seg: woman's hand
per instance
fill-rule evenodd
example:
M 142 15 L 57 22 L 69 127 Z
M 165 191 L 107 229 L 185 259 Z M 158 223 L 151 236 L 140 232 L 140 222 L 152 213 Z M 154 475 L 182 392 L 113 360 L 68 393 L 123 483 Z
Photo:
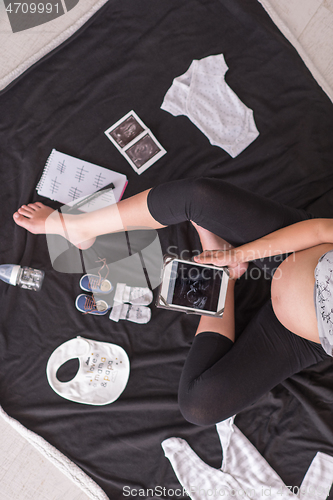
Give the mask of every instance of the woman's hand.
M 218 267 L 236 267 L 239 263 L 237 256 L 236 249 L 231 249 L 227 250 L 207 250 L 203 252 L 199 255 L 194 257 L 194 259 L 197 263 L 204 264 L 212 264 Z
M 241 256 L 241 252 L 237 252 L 237 249 L 232 249 L 226 250 L 207 250 L 203 252 L 198 256 L 194 257 L 194 259 L 197 263 L 204 264 L 210 264 L 214 265 L 218 267 L 228 267 L 231 279 L 238 279 L 246 270 L 248 266 L 248 262 L 242 262 L 240 258 Z

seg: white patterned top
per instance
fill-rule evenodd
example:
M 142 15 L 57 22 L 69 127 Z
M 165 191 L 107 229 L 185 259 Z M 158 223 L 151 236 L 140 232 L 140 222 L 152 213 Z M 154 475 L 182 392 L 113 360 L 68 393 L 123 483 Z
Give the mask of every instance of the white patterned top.
M 331 356 L 333 356 L 333 250 L 332 250 L 321 256 L 315 269 L 315 279 L 314 298 L 320 341 L 325 351 Z
M 188 496 L 193 500 L 201 500 L 205 498 L 231 499 L 238 500 L 246 499 L 261 500 L 326 500 L 333 481 L 333 457 L 321 452 L 317 452 L 310 465 L 299 488 L 287 486 L 276 472 L 253 445 L 233 422 L 234 416 L 217 424 L 216 428 L 220 439 L 222 450 L 222 462 L 221 469 L 214 468 L 205 463 L 192 449 L 185 440 L 177 437 L 170 437 L 162 442 L 162 447 L 173 468 L 178 479 Z
M 176 116 L 185 115 L 207 136 L 211 144 L 221 147 L 233 157 L 237 156 L 255 140 L 259 134 L 254 119 L 252 110 L 245 105 L 227 84 L 224 77 L 228 69 L 223 54 L 213 55 L 199 60 L 194 60 L 187 71 L 182 75 L 174 79 L 172 84 L 165 96 L 160 108 Z

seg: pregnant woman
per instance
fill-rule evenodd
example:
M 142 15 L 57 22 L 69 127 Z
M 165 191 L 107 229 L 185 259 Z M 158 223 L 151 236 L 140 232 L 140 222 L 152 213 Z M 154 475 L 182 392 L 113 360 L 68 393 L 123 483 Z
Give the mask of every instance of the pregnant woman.
M 224 316 L 220 319 L 202 316 L 182 373 L 179 388 L 179 404 L 184 417 L 191 422 L 200 425 L 209 425 L 226 419 L 252 404 L 279 383 L 297 372 L 333 355 L 333 219 L 314 219 L 304 210 L 294 209 L 239 188 L 218 179 L 201 178 L 175 181 L 160 185 L 109 207 L 82 215 L 62 215 L 39 202 L 22 206 L 14 215 L 15 222 L 32 233 L 51 233 L 63 235 L 80 248 L 88 248 L 98 235 L 127 230 L 145 228 L 157 229 L 188 220 L 192 222 L 198 231 L 204 252 L 196 258 L 196 262 L 228 266 L 232 278 L 229 282 Z M 235 341 L 233 292 L 235 280 L 245 271 L 249 261 L 253 261 L 262 271 L 271 275 L 271 297 Z

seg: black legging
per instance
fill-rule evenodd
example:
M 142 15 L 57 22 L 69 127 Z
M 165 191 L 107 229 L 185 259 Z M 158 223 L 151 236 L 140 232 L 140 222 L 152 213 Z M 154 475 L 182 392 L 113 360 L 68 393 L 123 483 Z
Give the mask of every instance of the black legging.
M 307 367 L 328 358 L 321 345 L 307 340 L 294 334 L 285 328 L 276 318 L 269 299 L 243 331 L 235 343 L 226 337 L 215 332 L 203 332 L 195 336 L 181 375 L 179 390 L 179 404 L 182 413 L 187 420 L 198 425 L 210 425 L 223 420 L 239 412 L 255 402 L 280 382 Z M 150 191 L 148 197 L 148 207 L 153 218 L 163 225 L 170 225 L 189 220 L 193 221 L 236 246 L 255 240 L 278 229 L 312 217 L 304 211 L 292 208 L 254 194 L 217 179 L 202 178 L 174 181 L 158 186 Z M 257 265 L 272 274 L 286 255 L 254 261 Z

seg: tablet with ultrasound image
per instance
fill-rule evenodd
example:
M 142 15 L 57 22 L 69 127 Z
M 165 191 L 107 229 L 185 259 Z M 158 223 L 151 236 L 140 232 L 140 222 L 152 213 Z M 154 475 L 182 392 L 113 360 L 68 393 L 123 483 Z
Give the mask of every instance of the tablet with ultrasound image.
M 175 259 L 165 265 L 159 300 L 159 306 L 180 311 L 211 315 L 222 315 L 224 306 L 228 277 L 226 270 L 212 266 L 205 266 L 187 261 Z

